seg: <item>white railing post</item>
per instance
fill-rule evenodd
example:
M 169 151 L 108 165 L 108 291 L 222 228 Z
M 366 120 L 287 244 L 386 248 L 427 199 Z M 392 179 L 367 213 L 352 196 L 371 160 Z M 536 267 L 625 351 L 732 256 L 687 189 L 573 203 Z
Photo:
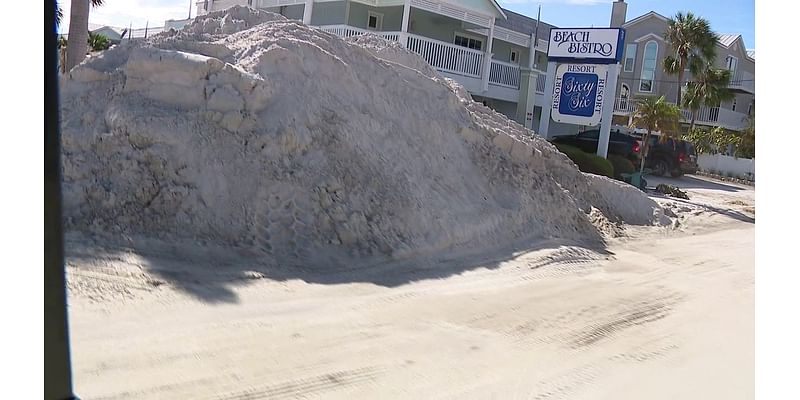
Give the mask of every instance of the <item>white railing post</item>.
M 309 25 L 311 22 L 312 13 L 313 9 L 313 0 L 306 0 L 305 2 L 303 14 L 303 23 L 307 25 Z
M 404 47 L 408 47 L 408 28 L 410 16 L 411 0 L 404 0 L 403 11 L 403 16 L 401 26 L 401 32 L 398 36 L 398 40 Z
M 483 91 L 487 91 L 489 82 L 489 75 L 491 67 L 492 50 L 492 46 L 495 21 L 493 17 L 490 25 L 486 49 L 484 57 L 484 64 L 482 78 L 482 87 Z

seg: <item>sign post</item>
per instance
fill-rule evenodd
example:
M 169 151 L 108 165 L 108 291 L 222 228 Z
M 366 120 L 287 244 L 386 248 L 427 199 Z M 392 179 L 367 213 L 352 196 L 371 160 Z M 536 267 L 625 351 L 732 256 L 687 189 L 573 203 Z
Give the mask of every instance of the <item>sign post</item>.
M 620 28 L 567 28 L 565 29 L 551 29 L 548 50 L 548 73 L 544 92 L 548 95 L 547 107 L 543 107 L 539 130 L 541 135 L 548 139 L 550 119 L 562 123 L 589 126 L 601 125 L 597 154 L 605 158 L 607 154 L 614 100 L 620 61 L 623 54 L 624 30 Z
M 602 109 L 602 115 L 598 145 L 597 155 L 607 159 L 608 143 L 609 145 L 611 123 L 613 117 L 614 97 L 611 97 L 609 100 L 604 102 Z M 611 64 L 608 69 L 607 81 L 609 87 L 616 88 L 620 65 L 618 64 Z M 612 96 L 615 95 L 613 89 L 611 91 Z

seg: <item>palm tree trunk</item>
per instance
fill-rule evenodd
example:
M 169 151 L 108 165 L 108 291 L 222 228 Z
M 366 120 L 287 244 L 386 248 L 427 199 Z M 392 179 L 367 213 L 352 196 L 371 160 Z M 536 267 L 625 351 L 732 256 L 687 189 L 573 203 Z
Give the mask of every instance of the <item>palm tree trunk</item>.
M 678 72 L 678 78 L 677 97 L 677 101 L 676 103 L 680 108 L 681 104 L 682 84 L 684 76 L 684 69 L 685 67 L 683 62 L 682 61 L 680 65 L 680 69 Z
M 645 133 L 644 141 L 642 147 L 642 156 L 640 164 L 640 175 L 643 174 L 644 167 L 645 165 L 645 161 L 647 154 L 649 150 L 649 144 L 650 130 L 649 128 L 646 134 Z
M 693 131 L 695 124 L 696 120 L 697 110 L 692 110 L 691 114 L 691 118 L 689 131 L 690 133 Z
M 84 60 L 86 56 L 88 45 L 88 21 L 90 5 L 90 0 L 71 0 L 70 21 L 65 70 L 67 72 Z

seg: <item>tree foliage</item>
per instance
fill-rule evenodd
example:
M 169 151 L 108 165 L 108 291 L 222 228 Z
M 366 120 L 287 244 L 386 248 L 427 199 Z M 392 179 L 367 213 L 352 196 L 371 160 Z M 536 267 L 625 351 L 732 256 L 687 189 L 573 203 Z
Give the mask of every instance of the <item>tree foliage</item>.
M 687 68 L 694 75 L 701 71 L 706 62 L 712 62 L 716 57 L 716 44 L 718 37 L 711 29 L 710 24 L 706 19 L 697 17 L 691 12 L 684 13 L 679 12 L 667 21 L 667 29 L 664 36 L 671 49 L 670 54 L 664 59 L 663 68 L 666 73 L 678 76 L 678 86 L 682 88 L 684 75 Z M 681 104 L 681 94 L 679 90 L 677 103 Z
M 100 51 L 108 49 L 110 47 L 111 43 L 107 37 L 101 34 L 96 34 L 89 31 L 89 36 L 88 43 L 92 51 Z
M 676 137 L 679 131 L 679 127 L 681 115 L 680 109 L 675 105 L 667 102 L 664 96 L 657 97 L 650 96 L 642 98 L 637 109 L 633 114 L 631 128 L 641 128 L 647 130 L 643 144 L 640 172 L 644 170 L 645 161 L 649 150 L 649 140 L 652 132 L 657 131 L 661 133 L 661 140 L 664 141 L 671 137 Z
M 691 142 L 694 146 L 698 154 L 723 154 L 728 153 L 728 148 L 732 149 L 731 155 L 737 157 L 755 159 L 755 129 L 754 116 L 749 116 L 746 128 L 741 132 L 730 131 L 720 127 L 711 129 L 705 128 L 696 128 L 683 135 L 681 139 Z

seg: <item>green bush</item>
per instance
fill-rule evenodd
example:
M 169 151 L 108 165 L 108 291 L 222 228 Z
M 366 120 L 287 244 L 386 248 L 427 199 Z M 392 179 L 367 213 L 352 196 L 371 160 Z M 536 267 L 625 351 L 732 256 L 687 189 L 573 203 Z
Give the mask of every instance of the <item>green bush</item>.
M 632 162 L 628 159 L 624 157 L 617 155 L 608 155 L 607 160 L 612 164 L 614 173 L 614 178 L 619 180 L 623 180 L 621 174 L 629 174 L 635 172 L 636 168 Z
M 580 171 L 600 175 L 606 176 L 610 178 L 614 178 L 614 168 L 610 161 L 596 155 L 587 153 L 575 147 L 562 144 L 555 144 L 556 147 L 576 164 Z

